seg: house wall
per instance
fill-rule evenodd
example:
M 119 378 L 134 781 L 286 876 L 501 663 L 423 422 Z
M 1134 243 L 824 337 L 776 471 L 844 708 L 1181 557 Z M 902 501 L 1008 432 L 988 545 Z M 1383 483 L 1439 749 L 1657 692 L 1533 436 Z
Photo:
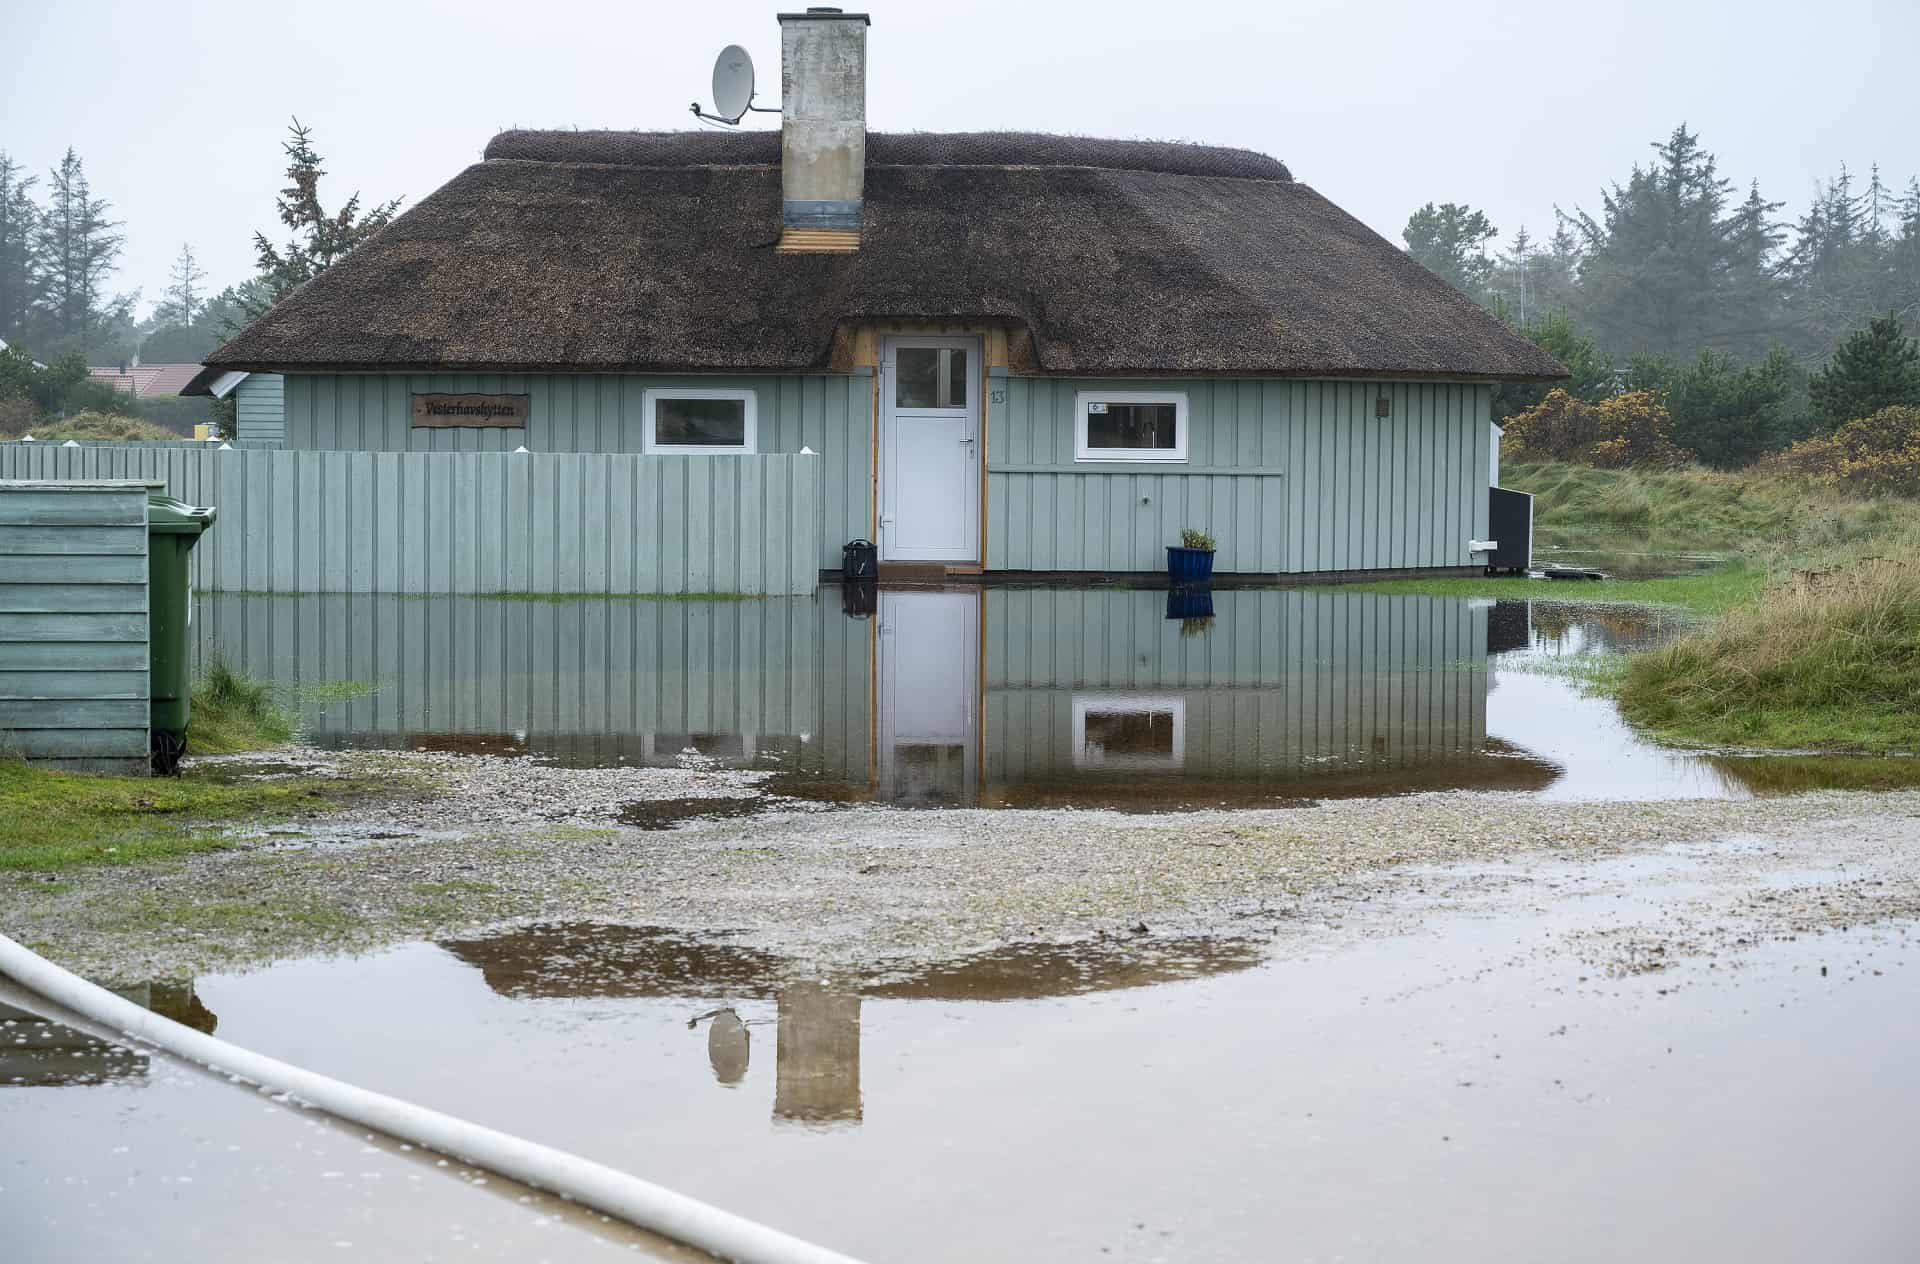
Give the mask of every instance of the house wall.
M 252 373 L 245 378 L 234 388 L 235 408 L 235 439 L 246 443 L 272 447 L 284 446 L 286 441 L 284 390 L 284 378 L 278 374 Z
M 1068 379 L 1010 376 L 997 367 L 987 382 L 986 565 L 988 570 L 1158 572 L 1183 527 L 1204 529 L 1219 540 L 1216 570 L 1227 575 L 1470 567 L 1467 540 L 1487 534 L 1487 476 L 1491 466 L 1490 387 L 1474 384 L 1345 381 Z M 536 452 L 640 452 L 644 390 L 664 386 L 740 387 L 756 390 L 760 452 L 816 452 L 820 516 L 812 538 L 819 569 L 837 569 L 843 542 L 872 534 L 873 381 L 868 366 L 848 374 L 706 376 L 410 374 L 292 374 L 285 382 L 286 444 L 291 448 L 391 452 L 507 451 L 523 444 Z M 1073 406 L 1078 390 L 1104 389 L 1182 388 L 1189 400 L 1189 461 L 1177 466 L 1075 463 Z M 418 392 L 530 394 L 530 424 L 524 428 L 411 428 L 410 396 Z M 1375 398 L 1390 400 L 1390 416 L 1375 417 Z
M 71 769 L 145 773 L 148 767 L 150 722 L 147 487 L 137 482 L 62 482 L 0 482 L 0 751 Z
M 287 444 L 290 448 L 398 452 L 510 451 L 523 445 L 535 452 L 643 452 L 643 396 L 647 389 L 671 387 L 745 388 L 755 390 L 759 453 L 797 453 L 806 446 L 819 456 L 817 499 L 823 510 L 814 530 L 818 568 L 839 568 L 844 542 L 871 535 L 873 382 L 870 374 L 701 376 L 413 374 L 291 374 L 286 377 Z M 531 395 L 529 425 L 523 428 L 412 428 L 409 397 L 416 393 L 491 393 Z
M 1258 380 L 1131 381 L 1010 377 L 992 379 L 988 428 L 988 570 L 1159 571 L 1183 527 L 1204 529 L 1217 538 L 1216 571 L 1228 573 L 1316 572 L 1472 565 L 1466 541 L 1486 532 L 1490 387 L 1473 384 Z M 1099 389 L 1185 389 L 1189 408 L 1189 460 L 1179 465 L 1075 463 L 1074 456 L 1075 395 L 1080 390 Z M 1375 399 L 1383 394 L 1391 401 L 1389 418 L 1375 418 Z

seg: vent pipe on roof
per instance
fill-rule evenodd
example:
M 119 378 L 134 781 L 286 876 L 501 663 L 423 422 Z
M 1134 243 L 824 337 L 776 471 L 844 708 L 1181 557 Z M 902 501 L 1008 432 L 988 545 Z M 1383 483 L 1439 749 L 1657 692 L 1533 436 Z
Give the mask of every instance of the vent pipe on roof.
M 783 231 L 780 250 L 850 252 L 858 248 L 863 220 L 864 152 L 866 124 L 866 38 L 869 16 L 815 6 L 802 13 L 778 14 L 782 37 L 782 149 Z

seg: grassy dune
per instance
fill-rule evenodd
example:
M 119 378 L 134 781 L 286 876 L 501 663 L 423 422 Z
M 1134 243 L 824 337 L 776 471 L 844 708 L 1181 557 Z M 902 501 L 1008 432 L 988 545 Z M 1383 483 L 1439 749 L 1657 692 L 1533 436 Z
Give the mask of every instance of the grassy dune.
M 1790 575 L 1770 585 L 1755 601 L 1735 607 L 1713 623 L 1663 649 L 1635 656 L 1619 685 L 1619 701 L 1625 718 L 1666 740 L 1700 744 L 1895 752 L 1920 751 L 1920 561 L 1876 558 L 1837 570 Z

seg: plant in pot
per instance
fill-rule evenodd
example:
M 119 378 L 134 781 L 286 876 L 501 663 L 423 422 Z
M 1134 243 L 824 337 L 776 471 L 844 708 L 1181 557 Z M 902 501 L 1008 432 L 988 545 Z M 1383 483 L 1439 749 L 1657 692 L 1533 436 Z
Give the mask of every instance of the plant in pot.
M 1174 586 L 1205 584 L 1211 579 L 1215 550 L 1215 539 L 1204 531 L 1188 528 L 1181 531 L 1181 545 L 1167 547 L 1167 562 L 1170 581 Z

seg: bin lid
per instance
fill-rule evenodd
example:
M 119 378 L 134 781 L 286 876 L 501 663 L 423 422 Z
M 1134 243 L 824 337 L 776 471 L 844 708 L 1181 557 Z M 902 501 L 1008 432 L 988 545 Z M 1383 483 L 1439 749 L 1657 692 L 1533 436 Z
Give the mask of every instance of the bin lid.
M 216 510 L 213 506 L 200 507 L 191 506 L 175 498 L 161 494 L 149 495 L 149 533 L 200 534 L 212 526 L 216 516 Z

